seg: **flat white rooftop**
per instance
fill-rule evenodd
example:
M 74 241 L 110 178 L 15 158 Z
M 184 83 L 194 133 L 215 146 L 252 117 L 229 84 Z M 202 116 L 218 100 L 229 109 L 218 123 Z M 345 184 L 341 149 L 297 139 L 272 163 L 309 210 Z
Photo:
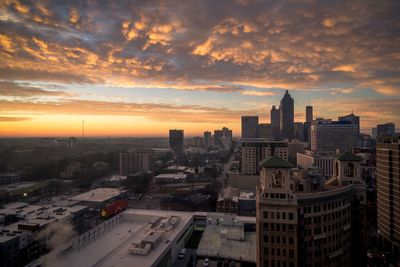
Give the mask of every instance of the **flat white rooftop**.
M 90 230 L 95 234 L 90 238 L 84 239 L 85 233 L 63 248 L 70 248 L 59 256 L 45 256 L 40 259 L 38 263 L 42 263 L 49 259 L 53 260 L 51 265 L 60 267 L 81 266 L 137 266 L 142 267 L 155 266 L 158 260 L 164 256 L 173 245 L 173 241 L 178 239 L 191 225 L 193 213 L 172 211 L 142 210 L 128 210 L 113 218 L 115 222 L 112 226 L 104 228 L 104 231 L 94 229 Z M 153 248 L 148 255 L 136 255 L 130 254 L 128 250 L 134 242 L 146 235 L 149 231 L 150 223 L 154 222 L 161 217 L 161 220 L 170 216 L 175 216 L 179 217 L 179 221 L 174 229 L 165 232 L 160 243 Z M 88 233 L 85 237 L 89 237 Z
M 72 197 L 72 200 L 82 201 L 95 202 L 102 202 L 106 201 L 123 193 L 121 190 L 114 188 L 97 188 L 84 193 L 80 194 L 76 196 Z

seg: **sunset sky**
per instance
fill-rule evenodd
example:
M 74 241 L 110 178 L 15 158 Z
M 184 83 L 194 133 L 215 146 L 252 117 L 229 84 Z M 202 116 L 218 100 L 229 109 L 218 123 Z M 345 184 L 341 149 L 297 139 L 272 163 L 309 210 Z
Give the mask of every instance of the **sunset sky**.
M 259 115 L 261 122 L 269 122 L 269 112 L 272 105 L 277 105 L 287 89 L 295 100 L 295 121 L 304 121 L 306 104 L 313 104 L 315 116 L 336 119 L 353 111 L 361 117 L 361 130 L 367 132 L 378 123 L 393 122 L 400 126 L 400 1 L 372 0 L 344 1 L 328 0 L 288 0 L 284 1 L 250 0 L 90 1 L 34 1 L 0 0 L 0 136 L 81 136 L 81 121 L 85 119 L 86 133 L 90 136 L 167 136 L 169 128 L 183 128 L 187 136 L 200 134 L 204 131 L 218 129 L 226 126 L 233 129 L 235 135 L 240 135 L 240 115 Z

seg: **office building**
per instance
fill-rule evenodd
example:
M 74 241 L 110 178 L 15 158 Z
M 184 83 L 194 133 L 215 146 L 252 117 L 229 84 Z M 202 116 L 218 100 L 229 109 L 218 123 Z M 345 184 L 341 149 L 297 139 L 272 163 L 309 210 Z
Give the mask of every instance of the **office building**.
M 289 139 L 289 140 L 293 139 L 294 133 L 294 101 L 293 99 L 288 92 L 288 90 L 286 90 L 285 94 L 280 103 L 280 123 L 281 137 L 284 139 Z
M 395 124 L 390 122 L 389 123 L 381 124 L 377 125 L 377 139 L 381 138 L 385 138 L 386 137 L 390 139 L 392 137 L 396 136 L 395 128 Z M 381 139 L 380 141 L 382 141 Z
M 358 126 L 358 134 L 360 134 L 360 118 L 359 116 L 355 116 L 353 113 L 351 114 L 339 117 L 338 120 L 339 122 L 343 122 L 346 121 L 352 123 L 350 124 L 354 124 Z
M 272 130 L 273 140 L 278 141 L 276 140 L 281 140 L 281 136 L 280 115 L 280 111 L 279 107 L 278 109 L 274 106 L 273 106 L 270 113 L 271 126 Z
M 309 105 L 307 106 L 306 107 L 306 123 L 307 123 L 311 124 L 313 120 L 313 107 Z
M 119 164 L 119 169 L 120 175 L 125 175 L 132 174 L 138 172 L 145 172 L 153 170 L 153 151 L 150 149 L 136 149 L 131 151 L 127 152 L 120 153 Z
M 293 139 L 295 139 L 302 142 L 306 141 L 305 136 L 305 124 L 301 122 L 298 122 L 294 123 L 294 132 Z
M 203 140 L 204 142 L 204 146 L 207 148 L 211 146 L 212 144 L 212 133 L 208 131 L 206 131 L 205 133 L 204 131 L 204 136 Z
M 306 145 L 306 143 L 294 140 L 295 141 L 288 142 L 288 161 L 295 165 L 297 164 L 297 154 L 299 153 L 303 153 Z
M 271 124 L 263 123 L 261 124 L 259 124 L 259 138 L 264 138 L 268 140 L 273 140 L 272 129 Z
M 322 176 L 324 178 L 328 178 L 332 176 L 333 174 L 333 168 L 334 160 L 336 159 L 336 155 L 334 153 L 324 152 L 315 152 L 307 150 L 306 150 L 302 153 L 297 153 L 297 165 L 302 168 L 308 169 L 309 168 L 315 168 L 318 174 Z
M 242 138 L 258 138 L 259 134 L 258 131 L 259 120 L 258 116 L 242 116 L 241 118 L 241 122 Z
M 399 244 L 400 240 L 400 164 L 400 143 L 391 142 L 393 143 L 378 143 L 376 148 L 377 174 L 377 187 L 378 233 L 378 237 L 381 245 L 385 251 L 391 251 L 396 259 L 399 259 L 400 252 L 400 248 Z
M 257 212 L 257 266 L 285 266 L 289 267 L 308 266 L 365 266 L 365 240 L 364 227 L 360 227 L 361 224 L 365 225 L 364 207 L 365 203 L 365 187 L 361 180 L 358 161 L 353 155 L 344 154 L 336 160 L 338 168 L 327 184 L 324 183 L 324 179 L 310 169 L 296 169 L 289 163 L 277 157 L 272 157 L 262 163 L 262 170 L 260 175 L 261 185 L 257 190 L 256 198 Z
M 311 150 L 317 152 L 341 152 L 352 151 L 353 148 L 357 147 L 358 137 L 358 126 L 347 121 L 335 121 L 319 119 L 312 123 L 311 128 Z
M 288 143 L 284 141 L 267 141 L 264 139 L 251 139 L 247 140 L 241 140 L 241 145 L 240 174 L 245 175 L 259 175 L 260 167 L 259 163 L 263 160 L 268 159 L 275 155 L 285 160 L 288 160 Z
M 176 155 L 180 155 L 183 153 L 184 139 L 184 130 L 179 130 L 175 129 L 173 130 L 169 130 L 169 144 L 170 148 L 174 151 Z

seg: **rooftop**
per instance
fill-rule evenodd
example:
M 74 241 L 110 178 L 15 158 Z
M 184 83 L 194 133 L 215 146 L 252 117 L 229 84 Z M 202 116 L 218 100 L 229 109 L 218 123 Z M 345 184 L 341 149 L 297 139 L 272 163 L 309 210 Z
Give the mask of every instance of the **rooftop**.
M 144 210 L 126 210 L 126 211 L 104 223 L 114 224 L 111 228 L 101 224 L 102 229 L 94 229 L 90 230 L 91 234 L 87 233 L 79 237 L 64 247 L 65 251 L 61 257 L 52 258 L 54 266 L 130 266 L 156 266 L 158 262 L 168 251 L 172 246 L 175 240 L 181 237 L 192 221 L 193 213 L 170 211 Z M 43 263 L 49 258 L 43 257 L 38 261 Z M 174 225 L 174 227 L 166 227 L 169 225 Z M 152 244 L 150 247 L 145 244 Z
M 268 159 L 269 160 L 264 160 L 261 164 L 262 167 L 269 168 L 293 168 L 294 166 L 290 163 L 276 156 L 274 156 Z
M 113 188 L 96 188 L 98 189 L 91 190 L 73 197 L 72 200 L 82 201 L 95 202 L 102 202 L 106 201 L 123 193 L 121 190 Z
M 349 152 L 344 152 L 343 154 L 339 155 L 338 160 L 343 161 L 361 161 L 364 160 L 360 157 L 356 155 Z

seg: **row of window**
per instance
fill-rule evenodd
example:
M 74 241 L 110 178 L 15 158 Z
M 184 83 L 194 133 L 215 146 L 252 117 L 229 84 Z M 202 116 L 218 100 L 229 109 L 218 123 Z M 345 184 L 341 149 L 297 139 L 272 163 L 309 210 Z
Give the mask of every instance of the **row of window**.
M 280 224 L 268 223 L 264 223 L 263 226 L 264 230 L 267 231 L 271 231 L 284 232 L 288 231 L 289 232 L 293 232 L 294 230 L 294 225 L 292 224 Z
M 292 212 L 287 212 L 269 211 L 264 211 L 264 215 L 263 213 L 265 219 L 276 219 L 280 220 L 280 219 L 284 220 L 288 219 L 289 220 L 294 220 L 294 213 Z
M 322 222 L 320 221 L 326 222 L 330 222 L 333 220 L 343 217 L 347 215 L 347 213 L 350 213 L 350 206 L 349 208 L 339 211 L 331 213 L 321 216 L 310 217 L 304 218 L 304 224 L 307 225 L 314 224 L 318 224 Z M 348 220 L 347 219 L 350 221 L 349 217 L 344 220 Z
M 325 211 L 337 208 L 341 206 L 345 205 L 350 202 L 349 201 L 348 199 L 342 199 L 344 200 L 332 202 L 325 204 L 318 205 L 305 207 L 304 206 L 303 211 L 305 214 L 315 212 L 320 212 L 321 210 Z
M 269 260 L 264 260 L 264 267 L 294 267 L 294 263 L 290 261 L 291 262 L 276 260 L 278 261 L 273 260 L 267 261 Z
M 264 247 L 264 255 L 269 256 L 267 255 L 276 256 L 280 256 L 287 257 L 285 256 L 294 257 L 294 251 L 293 249 L 277 248 L 272 247 L 270 248 L 268 247 Z
M 294 238 L 292 237 L 280 236 L 268 235 L 264 235 L 263 239 L 264 243 L 278 244 L 282 244 L 287 245 L 285 244 L 293 245 L 294 243 Z

